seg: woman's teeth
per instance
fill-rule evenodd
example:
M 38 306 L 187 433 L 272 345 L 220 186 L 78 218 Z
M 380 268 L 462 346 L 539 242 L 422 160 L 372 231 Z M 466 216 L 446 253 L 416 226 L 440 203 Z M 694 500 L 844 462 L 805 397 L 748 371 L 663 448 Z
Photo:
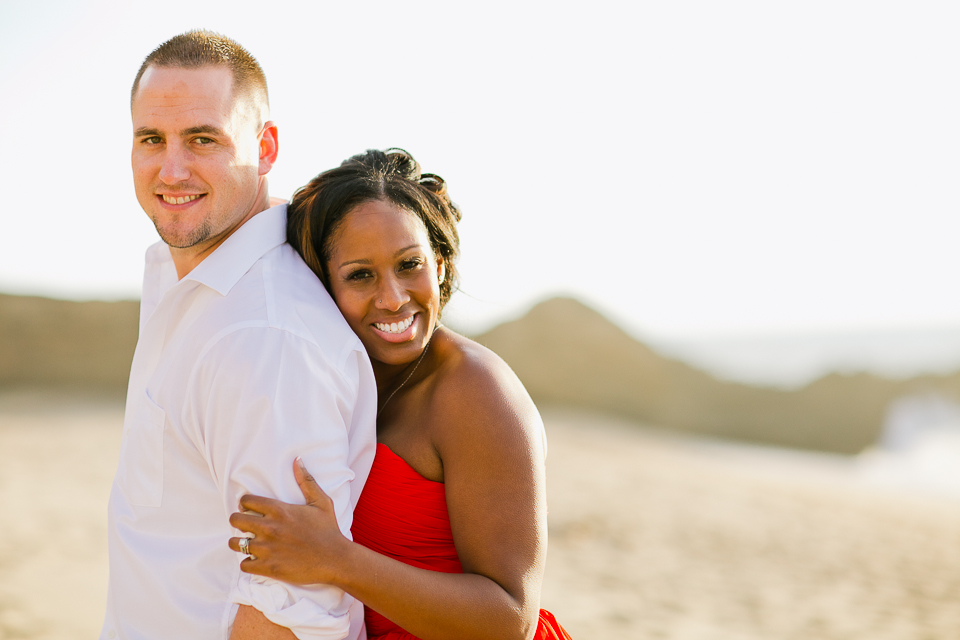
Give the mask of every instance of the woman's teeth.
M 379 330 L 384 332 L 398 334 L 406 330 L 412 323 L 415 317 L 412 314 L 409 318 L 398 323 L 392 323 L 388 324 L 382 323 L 374 323 L 375 327 Z
M 200 197 L 200 195 L 193 195 L 180 197 L 176 197 L 165 195 L 161 195 L 164 201 L 169 204 L 183 204 L 194 200 Z

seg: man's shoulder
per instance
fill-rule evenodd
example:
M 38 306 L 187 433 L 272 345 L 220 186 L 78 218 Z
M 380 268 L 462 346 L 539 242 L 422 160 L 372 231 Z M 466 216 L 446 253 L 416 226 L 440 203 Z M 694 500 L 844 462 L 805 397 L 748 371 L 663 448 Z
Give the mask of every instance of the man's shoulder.
M 348 351 L 360 348 L 359 340 L 344 319 L 324 286 L 288 243 L 284 243 L 269 251 L 237 284 L 225 298 L 224 307 L 230 311 L 222 320 L 234 326 L 261 326 L 267 330 L 284 332 L 315 345 L 332 360 L 338 360 Z

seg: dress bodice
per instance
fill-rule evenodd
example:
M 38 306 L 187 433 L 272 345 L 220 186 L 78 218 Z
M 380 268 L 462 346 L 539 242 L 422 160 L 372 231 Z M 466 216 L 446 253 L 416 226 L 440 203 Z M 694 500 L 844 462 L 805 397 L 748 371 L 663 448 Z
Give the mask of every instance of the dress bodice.
M 424 478 L 384 444 L 378 442 L 374 463 L 355 510 L 352 531 L 355 541 L 377 552 L 416 567 L 448 573 L 462 573 L 462 567 L 456 552 L 447 509 L 444 484 Z M 419 640 L 370 608 L 365 608 L 366 628 L 369 640 Z M 541 611 L 535 640 L 570 640 L 567 635 L 549 612 Z

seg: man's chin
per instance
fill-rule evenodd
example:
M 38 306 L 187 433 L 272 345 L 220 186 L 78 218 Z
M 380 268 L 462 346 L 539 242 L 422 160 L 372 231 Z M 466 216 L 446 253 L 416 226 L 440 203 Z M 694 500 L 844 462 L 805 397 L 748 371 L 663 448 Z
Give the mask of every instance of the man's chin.
M 187 231 L 183 230 L 173 230 L 156 226 L 157 231 L 160 237 L 169 247 L 177 249 L 188 249 L 204 242 L 209 238 L 209 230 L 205 224 L 199 228 Z

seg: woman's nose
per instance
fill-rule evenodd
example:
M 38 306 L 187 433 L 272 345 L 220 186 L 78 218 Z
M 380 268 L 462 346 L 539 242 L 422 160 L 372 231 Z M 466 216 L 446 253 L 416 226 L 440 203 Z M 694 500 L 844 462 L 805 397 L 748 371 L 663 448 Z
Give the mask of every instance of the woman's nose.
M 390 277 L 384 279 L 377 296 L 377 307 L 389 311 L 397 311 L 410 300 L 409 294 L 396 277 Z

